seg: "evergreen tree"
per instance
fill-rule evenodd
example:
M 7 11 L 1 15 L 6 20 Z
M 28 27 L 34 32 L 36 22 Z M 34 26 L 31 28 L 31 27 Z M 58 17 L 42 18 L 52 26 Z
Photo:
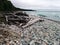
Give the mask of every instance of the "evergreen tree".
M 16 9 L 16 7 L 14 7 L 12 3 L 10 1 L 6 0 L 0 0 L 0 11 L 12 11 Z

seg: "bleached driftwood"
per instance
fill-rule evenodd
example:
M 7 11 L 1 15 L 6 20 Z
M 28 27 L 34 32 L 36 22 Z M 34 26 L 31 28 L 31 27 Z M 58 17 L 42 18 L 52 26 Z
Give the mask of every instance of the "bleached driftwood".
M 40 20 L 40 18 L 36 18 L 36 19 L 29 21 L 25 26 L 21 26 L 24 28 L 28 27 Z

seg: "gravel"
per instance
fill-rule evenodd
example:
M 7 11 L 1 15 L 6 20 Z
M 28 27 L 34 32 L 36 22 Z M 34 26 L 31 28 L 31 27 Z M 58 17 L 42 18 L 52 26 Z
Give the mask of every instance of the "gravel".
M 56 45 L 60 45 L 60 24 L 57 23 L 53 21 L 47 20 L 49 19 L 44 19 L 43 23 L 42 21 L 41 23 L 40 21 L 27 28 L 24 29 L 24 36 L 23 40 L 31 45 Z M 36 44 L 36 43 L 37 43 L 38 44 Z
M 16 26 L 16 25 L 11 25 L 11 26 L 10 25 L 7 26 L 7 25 L 0 26 L 0 40 L 1 42 L 0 42 L 0 45 L 9 45 L 10 43 L 11 45 L 60 45 L 60 24 L 57 23 L 53 21 L 50 21 L 51 20 L 45 19 L 43 17 L 44 21 L 41 22 L 41 21 L 39 21 L 33 24 L 34 24 L 26 28 L 21 28 L 22 27 Z M 2 32 L 7 31 L 9 35 L 8 36 L 6 36 L 6 38 L 2 35 L 3 33 L 1 33 L 1 30 Z M 35 17 L 35 16 L 32 16 L 32 17 Z M 15 35 L 17 38 L 15 38 Z M 4 29 L 2 30 L 2 29 Z M 8 42 L 6 43 L 6 42 Z M 9 43 L 7 44 L 7 43 Z M 5 33 L 4 33 L 5 34 Z M 7 34 L 6 34 L 7 35 Z

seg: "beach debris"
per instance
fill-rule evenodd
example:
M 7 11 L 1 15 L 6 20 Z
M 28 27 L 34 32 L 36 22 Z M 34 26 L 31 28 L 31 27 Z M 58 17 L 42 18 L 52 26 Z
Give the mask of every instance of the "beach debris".
M 13 13 L 14 15 L 23 16 L 29 16 L 26 12 L 18 11 Z
M 40 18 L 36 19 L 29 21 L 25 26 L 21 26 L 24 28 L 30 26 L 36 22 L 40 20 Z
M 18 24 L 18 25 L 22 23 L 22 25 L 20 26 L 27 24 L 25 23 L 29 22 L 30 18 L 29 15 L 24 12 L 25 13 L 21 12 L 17 12 L 19 11 L 12 13 L 4 13 L 3 16 L 4 14 L 3 18 L 5 19 L 5 23 L 10 24 L 10 25 L 13 24 L 13 25 Z
M 19 25 L 8 25 L 8 24 L 4 24 L 4 23 L 0 24 L 0 45 L 60 45 L 60 35 L 59 34 L 60 34 L 60 24 L 59 23 L 57 23 L 51 20 L 49 20 L 41 17 L 42 18 L 33 15 L 33 16 L 30 15 L 29 18 L 31 18 L 30 21 L 27 22 L 26 24 L 23 25 L 23 23 L 19 23 L 17 20 L 15 23 Z M 13 14 L 15 20 L 15 16 L 17 17 L 16 15 L 14 16 Z M 20 19 L 19 16 L 18 17 Z M 42 20 L 42 21 L 41 20 Z M 12 22 L 13 23 L 13 22 Z M 18 23 L 19 23 L 19 24 Z M 22 25 L 23 25 L 23 26 Z

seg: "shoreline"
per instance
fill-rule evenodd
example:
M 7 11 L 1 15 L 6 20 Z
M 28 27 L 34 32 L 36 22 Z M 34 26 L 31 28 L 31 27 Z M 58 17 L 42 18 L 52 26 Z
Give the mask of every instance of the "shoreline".
M 57 20 L 50 19 L 43 17 L 45 19 L 55 22 L 59 24 L 60 24 L 60 21 L 55 21 Z

